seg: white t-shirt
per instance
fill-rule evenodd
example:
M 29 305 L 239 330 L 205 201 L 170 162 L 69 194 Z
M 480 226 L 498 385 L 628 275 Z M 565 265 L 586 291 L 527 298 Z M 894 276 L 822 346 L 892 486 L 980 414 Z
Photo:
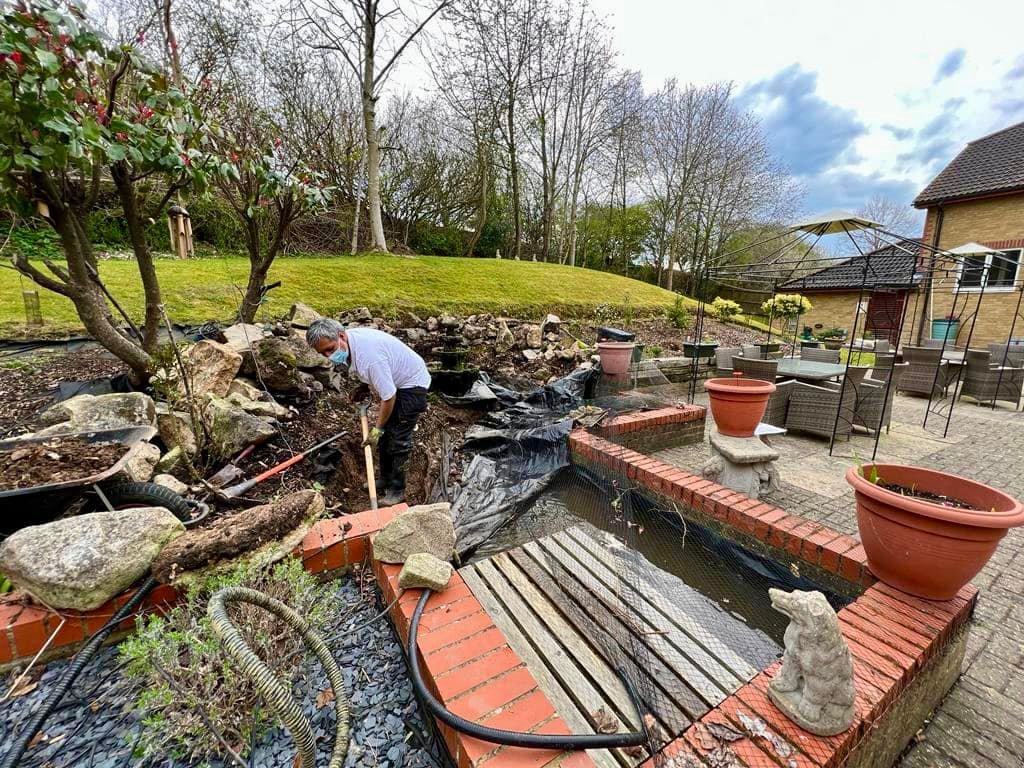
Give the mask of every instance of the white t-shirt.
M 387 400 L 394 396 L 397 390 L 418 387 L 429 388 L 431 379 L 424 360 L 413 350 L 396 338 L 379 330 L 367 328 L 353 328 L 345 331 L 350 352 L 350 373 L 369 386 L 381 400 Z

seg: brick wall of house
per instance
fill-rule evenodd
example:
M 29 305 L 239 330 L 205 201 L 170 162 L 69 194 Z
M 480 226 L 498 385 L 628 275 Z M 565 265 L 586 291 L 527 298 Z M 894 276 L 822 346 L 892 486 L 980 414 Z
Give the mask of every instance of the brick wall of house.
M 804 316 L 800 317 L 798 322 L 800 326 L 811 326 L 815 333 L 825 329 L 836 327 L 849 331 L 852 326 L 860 291 L 848 291 L 819 292 L 805 291 L 801 292 L 808 298 L 812 305 L 812 310 Z M 859 327 L 863 328 L 863 317 Z M 819 323 L 821 328 L 816 327 Z

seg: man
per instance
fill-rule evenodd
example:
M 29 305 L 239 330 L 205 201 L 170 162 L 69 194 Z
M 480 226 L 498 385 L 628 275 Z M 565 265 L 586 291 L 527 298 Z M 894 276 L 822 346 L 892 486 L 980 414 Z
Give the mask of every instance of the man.
M 367 443 L 378 448 L 381 476 L 380 489 L 385 494 L 379 501 L 382 506 L 394 505 L 404 500 L 406 465 L 412 446 L 412 435 L 420 415 L 427 409 L 427 393 L 431 380 L 424 360 L 410 348 L 394 337 L 379 330 L 358 327 L 347 329 L 338 321 L 323 317 L 311 324 L 306 334 L 307 344 L 337 365 L 345 367 L 370 389 L 380 400 L 375 426 L 370 431 Z

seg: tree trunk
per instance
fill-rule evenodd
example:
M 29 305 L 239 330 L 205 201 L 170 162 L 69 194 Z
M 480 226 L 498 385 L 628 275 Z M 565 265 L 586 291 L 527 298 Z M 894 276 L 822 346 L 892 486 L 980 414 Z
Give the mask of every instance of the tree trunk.
M 143 329 L 143 348 L 150 354 L 156 351 L 161 320 L 160 307 L 162 300 L 160 288 L 154 262 L 148 244 L 138 208 L 138 203 L 129 170 L 121 162 L 112 166 L 112 176 L 125 216 L 129 237 L 136 260 L 144 290 L 145 314 Z
M 381 208 L 380 171 L 380 134 L 376 124 L 376 101 L 374 81 L 375 73 L 375 24 L 368 18 L 364 31 L 362 101 L 367 157 L 367 205 L 370 224 L 372 249 L 384 252 L 388 251 L 384 233 Z
M 252 323 L 262 300 L 263 289 L 270 264 L 270 260 L 259 262 L 251 262 L 249 276 L 243 302 L 239 313 L 241 322 Z
M 508 135 L 508 143 L 512 193 L 512 200 L 514 223 L 514 240 L 512 254 L 513 260 L 519 260 L 521 253 L 521 216 L 519 174 L 515 133 L 514 98 L 509 98 L 507 105 L 506 116 Z M 532 260 L 536 261 L 535 253 Z
M 478 157 L 480 176 L 480 188 L 476 218 L 473 231 L 464 254 L 467 257 L 471 257 L 480 239 L 487 220 L 490 187 L 489 176 L 489 164 L 487 155 L 481 148 L 478 152 Z

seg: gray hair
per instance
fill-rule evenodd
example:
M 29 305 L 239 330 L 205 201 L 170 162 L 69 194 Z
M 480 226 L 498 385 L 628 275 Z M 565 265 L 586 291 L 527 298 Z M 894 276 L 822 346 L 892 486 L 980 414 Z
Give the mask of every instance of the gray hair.
M 332 318 L 321 318 L 314 321 L 309 327 L 306 332 L 305 338 L 308 345 L 315 349 L 319 342 L 326 339 L 336 339 L 345 329 L 344 325 Z

